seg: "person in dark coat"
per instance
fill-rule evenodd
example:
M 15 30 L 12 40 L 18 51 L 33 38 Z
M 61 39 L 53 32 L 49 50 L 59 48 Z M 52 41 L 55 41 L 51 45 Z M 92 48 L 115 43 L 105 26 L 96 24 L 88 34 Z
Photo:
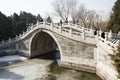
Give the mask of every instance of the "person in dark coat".
M 62 20 L 60 20 L 60 26 L 62 26 Z

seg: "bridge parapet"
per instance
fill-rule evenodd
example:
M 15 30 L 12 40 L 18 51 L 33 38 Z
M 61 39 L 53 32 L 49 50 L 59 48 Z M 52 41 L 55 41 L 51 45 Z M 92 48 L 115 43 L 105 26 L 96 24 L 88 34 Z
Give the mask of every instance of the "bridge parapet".
M 118 46 L 119 40 L 117 39 L 113 39 L 115 38 L 108 39 L 100 37 L 98 37 L 98 41 L 97 45 L 99 46 L 109 53 L 112 53 L 114 49 L 115 51 L 117 46 Z
M 55 24 L 51 23 L 43 22 L 39 22 L 36 24 L 28 27 L 26 32 L 23 32 L 23 34 L 21 34 L 15 38 L 10 39 L 9 37 L 9 40 L 4 41 L 0 42 L 0 44 L 3 44 L 12 42 L 17 41 L 22 39 L 27 35 L 31 33 L 33 31 L 39 28 L 47 29 L 57 33 L 58 34 L 62 35 L 63 36 L 67 37 L 74 40 L 85 42 L 93 44 L 96 44 L 94 43 L 90 43 L 93 41 L 94 42 L 95 42 L 95 38 L 93 34 L 91 34 L 89 29 L 82 30 L 84 29 L 82 28 L 77 25 L 79 27 L 76 27 L 76 25 L 72 26 L 73 25 L 67 25 L 59 26 Z M 84 38 L 82 41 L 83 36 Z M 90 39 L 91 37 L 92 39 L 92 40 Z M 89 41 L 91 40 L 91 42 Z M 86 32 L 83 32 L 84 31 Z
M 16 34 L 16 37 L 11 39 L 10 37 L 9 40 L 4 41 L 4 39 L 1 43 L 0 41 L 0 45 L 9 43 L 18 41 L 24 38 L 31 33 L 37 29 L 46 29 L 56 33 L 57 34 L 61 35 L 70 39 L 75 40 L 79 42 L 87 43 L 92 44 L 97 44 L 97 43 L 103 47 L 106 47 L 111 50 L 114 49 L 119 41 L 118 38 L 120 37 L 115 34 L 112 34 L 111 30 L 109 33 L 105 33 L 107 34 L 107 38 L 105 38 L 105 39 L 101 37 L 101 35 L 102 31 L 100 30 L 101 31 L 97 31 L 97 35 L 94 35 L 95 30 L 94 30 L 91 28 L 85 28 L 75 24 L 69 24 L 69 25 L 67 24 L 59 25 L 55 23 L 42 22 L 38 22 L 34 25 L 32 25 L 27 28 L 26 32 L 23 32 L 23 34 L 20 34 L 18 37 Z
M 117 49 L 116 45 L 117 46 L 119 42 L 119 39 L 117 37 L 118 35 L 113 34 L 111 31 L 110 32 L 106 32 L 103 34 L 105 34 L 103 38 L 102 34 L 97 36 L 97 59 L 96 72 L 100 77 L 106 80 L 118 80 L 117 77 L 118 74 L 117 73 L 114 66 L 113 65 L 112 66 L 113 62 L 110 57 L 109 54 L 112 54 L 114 49 L 115 51 Z

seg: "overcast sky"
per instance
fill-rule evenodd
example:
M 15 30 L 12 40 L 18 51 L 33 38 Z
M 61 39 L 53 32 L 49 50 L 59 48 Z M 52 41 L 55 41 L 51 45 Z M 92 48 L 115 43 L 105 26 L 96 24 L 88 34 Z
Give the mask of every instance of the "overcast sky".
M 53 12 L 52 5 L 53 0 L 0 0 L 0 11 L 8 16 L 14 13 L 14 12 L 19 14 L 20 11 L 24 11 L 29 12 L 35 15 L 37 15 L 39 12 L 42 16 L 46 16 L 46 15 L 51 13 Z M 114 4 L 114 2 L 117 0 L 79 0 L 79 2 L 84 4 L 88 9 L 90 9 L 98 11 L 105 11 L 106 14 L 108 12 L 111 11 L 112 7 Z

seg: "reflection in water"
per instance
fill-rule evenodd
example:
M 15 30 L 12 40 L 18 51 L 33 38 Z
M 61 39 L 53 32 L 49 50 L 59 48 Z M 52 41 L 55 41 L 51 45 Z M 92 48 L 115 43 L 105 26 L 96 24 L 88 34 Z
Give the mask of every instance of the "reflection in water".
M 55 63 L 54 61 L 51 65 L 50 63 L 49 70 L 49 74 L 47 78 L 45 79 L 48 80 L 103 80 L 95 74 L 81 71 L 74 70 L 66 68 L 59 66 L 61 60 L 60 53 L 59 51 L 54 51 L 49 53 L 39 56 L 41 57 L 38 58 L 53 60 L 55 60 Z
M 75 70 L 70 70 L 72 69 L 65 68 L 58 66 L 59 65 L 55 62 L 53 62 L 50 66 L 50 70 L 49 71 L 50 73 L 46 79 L 47 80 L 103 80 L 95 74 L 90 73 L 86 72 L 79 71 Z
M 60 55 L 60 51 L 56 51 L 55 53 L 55 57 L 58 64 L 60 64 L 61 59 Z

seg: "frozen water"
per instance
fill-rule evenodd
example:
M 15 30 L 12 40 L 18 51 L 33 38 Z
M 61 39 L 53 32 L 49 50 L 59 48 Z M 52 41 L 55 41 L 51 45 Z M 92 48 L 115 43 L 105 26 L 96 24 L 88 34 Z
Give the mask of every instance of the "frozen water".
M 8 55 L 10 56 L 6 56 L 0 57 L 0 63 L 7 62 L 18 61 L 21 60 L 19 61 L 25 60 L 28 58 L 17 55 Z

